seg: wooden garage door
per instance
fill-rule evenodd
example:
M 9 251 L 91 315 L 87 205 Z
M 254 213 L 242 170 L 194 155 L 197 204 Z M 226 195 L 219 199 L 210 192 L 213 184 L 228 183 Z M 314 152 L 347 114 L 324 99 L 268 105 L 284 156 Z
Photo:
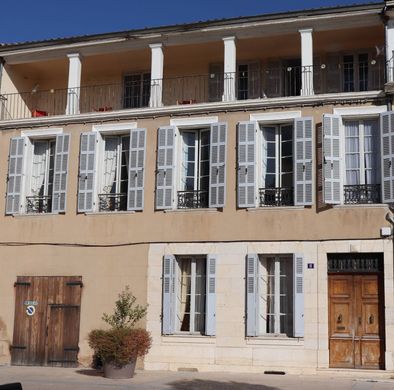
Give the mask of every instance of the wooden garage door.
M 15 309 L 14 332 L 11 359 L 13 365 L 40 365 L 77 366 L 77 361 L 79 335 L 80 313 L 82 279 L 80 276 L 38 277 L 23 276 L 17 278 L 15 285 Z

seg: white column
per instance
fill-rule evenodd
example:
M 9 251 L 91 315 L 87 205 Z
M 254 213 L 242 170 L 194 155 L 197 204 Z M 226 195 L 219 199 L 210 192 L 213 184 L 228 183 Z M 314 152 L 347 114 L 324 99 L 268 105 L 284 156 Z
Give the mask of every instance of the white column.
M 236 37 L 234 36 L 223 38 L 224 44 L 224 82 L 223 101 L 232 101 L 236 100 L 236 41 Z
M 387 82 L 394 82 L 394 57 L 393 59 L 394 53 L 394 20 L 389 20 L 386 24 L 385 30 L 386 38 L 386 53 L 387 75 Z
M 82 64 L 81 61 L 81 55 L 78 53 L 74 53 L 69 55 L 68 53 L 69 63 L 68 88 L 66 113 L 67 115 L 80 114 L 79 100 L 80 101 L 81 73 Z
M 163 105 L 162 100 L 163 79 L 164 57 L 163 49 L 161 42 L 156 44 L 150 44 L 151 52 L 151 80 L 150 103 L 150 107 L 160 107 Z
M 301 35 L 301 73 L 302 77 L 301 82 L 301 95 L 303 96 L 314 95 L 313 80 L 313 48 L 312 29 L 303 29 L 298 31 Z

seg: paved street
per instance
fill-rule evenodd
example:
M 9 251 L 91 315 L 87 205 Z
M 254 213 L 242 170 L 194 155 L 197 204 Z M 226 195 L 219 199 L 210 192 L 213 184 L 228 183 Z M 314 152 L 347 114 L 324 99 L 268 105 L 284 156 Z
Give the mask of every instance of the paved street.
M 291 389 L 318 390 L 394 390 L 394 379 L 384 378 L 369 373 L 364 375 L 357 374 L 358 378 L 354 379 L 333 373 L 326 373 L 317 375 L 303 376 L 286 375 L 282 376 L 257 374 L 209 373 L 185 372 L 154 372 L 138 371 L 133 379 L 116 381 L 103 378 L 100 373 L 89 369 L 77 369 L 30 367 L 18 367 L 0 366 L 0 384 L 12 382 L 21 382 L 24 390 L 92 390 L 134 389 L 143 390 L 211 390 L 215 389 L 224 390 L 286 390 Z

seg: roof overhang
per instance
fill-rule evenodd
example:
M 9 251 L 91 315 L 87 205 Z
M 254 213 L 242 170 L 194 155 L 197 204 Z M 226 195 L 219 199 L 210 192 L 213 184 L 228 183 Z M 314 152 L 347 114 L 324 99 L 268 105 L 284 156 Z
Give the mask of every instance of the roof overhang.
M 325 31 L 349 28 L 369 27 L 382 25 L 381 16 L 385 2 L 360 6 L 340 7 L 315 10 L 256 16 L 172 26 L 105 34 L 10 45 L 0 46 L 0 55 L 10 64 L 50 60 L 65 57 L 68 53 L 77 52 L 84 56 L 88 56 L 115 52 L 135 50 L 146 48 L 152 43 L 161 43 L 165 46 L 205 43 L 221 40 L 225 36 L 235 36 L 239 39 L 243 39 L 297 33 L 299 29 L 311 28 L 315 31 Z

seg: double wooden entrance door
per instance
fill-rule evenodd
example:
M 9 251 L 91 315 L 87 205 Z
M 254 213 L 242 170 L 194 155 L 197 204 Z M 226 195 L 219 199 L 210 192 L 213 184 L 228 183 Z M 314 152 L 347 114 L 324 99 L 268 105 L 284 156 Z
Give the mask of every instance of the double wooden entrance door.
M 330 367 L 337 368 L 357 368 L 384 369 L 384 347 L 383 288 L 379 274 L 367 274 L 363 275 L 357 274 L 333 274 L 328 276 L 329 310 L 329 341 Z
M 71 367 L 77 365 L 79 334 L 82 277 L 18 277 L 15 286 L 15 310 L 14 329 L 11 359 L 12 365 L 43 365 Z

